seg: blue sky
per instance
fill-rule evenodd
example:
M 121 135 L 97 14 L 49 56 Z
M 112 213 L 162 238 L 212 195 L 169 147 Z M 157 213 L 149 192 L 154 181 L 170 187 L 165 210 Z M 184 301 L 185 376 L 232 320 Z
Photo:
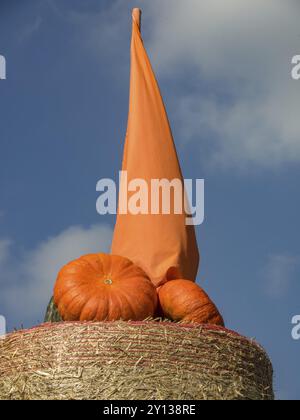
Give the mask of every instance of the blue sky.
M 9 328 L 34 325 L 41 321 L 58 270 L 67 261 L 87 252 L 108 251 L 115 217 L 96 215 L 96 183 L 101 178 L 116 178 L 120 169 L 128 106 L 130 12 L 133 5 L 143 8 L 143 37 L 165 100 L 185 178 L 206 178 L 206 221 L 196 229 L 202 260 L 198 280 L 217 303 L 225 318 L 227 326 L 259 341 L 267 350 L 274 364 L 276 392 L 279 398 L 300 399 L 299 358 L 300 343 L 291 339 L 291 318 L 300 313 L 300 255 L 299 232 L 300 121 L 299 117 L 300 83 L 291 79 L 291 58 L 300 53 L 299 38 L 300 5 L 297 1 L 255 0 L 243 2 L 232 0 L 221 3 L 216 0 L 104 1 L 52 0 L 0 1 L 0 52 L 7 60 L 7 80 L 0 82 L 0 313 L 6 317 Z

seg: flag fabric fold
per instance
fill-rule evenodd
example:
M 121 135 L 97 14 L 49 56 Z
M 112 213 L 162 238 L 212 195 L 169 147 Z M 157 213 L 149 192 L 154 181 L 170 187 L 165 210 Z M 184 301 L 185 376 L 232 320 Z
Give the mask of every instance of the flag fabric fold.
M 140 29 L 139 9 L 134 9 L 132 18 L 130 89 L 128 124 L 125 142 L 122 171 L 126 171 L 127 182 L 137 179 L 145 180 L 150 189 L 151 180 L 180 180 L 183 186 L 183 179 L 167 115 L 161 94 L 149 59 L 143 44 Z M 157 287 L 166 281 L 176 278 L 196 279 L 199 261 L 199 256 L 195 232 L 193 225 L 186 226 L 186 214 L 184 210 L 181 214 L 151 214 L 151 203 L 149 203 L 148 214 L 123 214 L 120 210 L 121 203 L 119 200 L 119 208 L 113 237 L 111 253 L 128 258 L 143 269 Z

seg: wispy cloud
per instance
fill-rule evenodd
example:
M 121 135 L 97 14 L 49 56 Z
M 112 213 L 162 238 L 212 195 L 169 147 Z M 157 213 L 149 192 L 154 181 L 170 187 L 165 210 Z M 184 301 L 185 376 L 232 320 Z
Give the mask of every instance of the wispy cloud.
M 63 14 L 59 6 L 59 2 L 58 4 L 55 0 L 44 0 L 43 4 L 45 4 L 48 9 L 58 17 L 60 18 L 63 17 Z
M 99 10 L 80 12 L 71 8 L 64 13 L 64 18 L 69 24 L 73 25 L 81 36 L 76 38 L 78 41 L 78 47 L 86 49 L 90 54 L 101 61 L 102 65 L 108 68 L 110 74 L 118 75 L 117 81 L 123 75 L 128 66 L 129 42 L 130 37 L 129 33 L 130 25 L 130 7 L 124 2 L 120 0 L 113 1 L 105 8 L 99 7 Z M 128 39 L 127 48 L 124 48 L 123 40 Z M 112 63 L 117 59 L 118 65 Z M 105 57 L 105 63 L 102 61 Z
M 269 257 L 266 265 L 262 273 L 264 279 L 265 289 L 268 296 L 272 298 L 280 298 L 285 297 L 290 290 L 295 279 L 295 275 L 300 268 L 300 256 L 280 255 L 274 255 Z
M 229 0 L 225 2 L 189 0 L 183 2 L 179 0 L 165 0 L 159 8 L 156 1 L 151 2 L 152 11 L 155 15 L 152 40 L 150 47 L 156 67 L 161 75 L 174 78 L 174 74 L 178 81 L 186 84 L 186 74 L 189 74 L 190 89 L 184 91 L 176 90 L 177 98 L 173 97 L 175 119 L 178 123 L 178 132 L 183 141 L 193 142 L 208 150 L 208 154 L 203 158 L 213 164 L 234 167 L 254 166 L 272 167 L 300 161 L 300 125 L 298 113 L 300 94 L 299 85 L 291 79 L 291 59 L 299 50 L 299 21 L 300 5 L 292 0 L 284 2 L 274 0 L 241 2 L 237 0 Z
M 19 30 L 19 42 L 25 42 L 29 40 L 36 32 L 38 32 L 42 24 L 43 20 L 41 16 L 37 16 L 34 20 L 26 25 L 25 26 L 24 28 Z
M 0 271 L 1 269 L 7 261 L 9 257 L 10 253 L 10 249 L 12 245 L 12 241 L 9 239 L 4 239 L 0 240 Z
M 7 240 L 0 241 L 0 264 L 1 268 L 0 279 L 0 285 L 1 289 L 0 298 L 0 314 L 5 315 L 6 312 L 12 314 L 14 318 L 7 320 L 10 325 L 20 326 L 22 323 L 29 325 L 42 320 L 46 306 L 52 294 L 53 288 L 59 269 L 68 262 L 85 254 L 99 252 L 108 252 L 110 247 L 112 232 L 111 227 L 104 225 L 94 225 L 89 228 L 85 228 L 80 226 L 73 226 L 63 231 L 59 234 L 40 243 L 33 249 L 28 251 L 17 259 L 13 254 L 12 242 Z
M 299 85 L 291 77 L 291 58 L 299 52 L 299 21 L 300 5 L 294 1 L 267 0 L 263 2 L 256 0 L 243 3 L 238 0 L 219 1 L 177 0 L 124 2 L 116 0 L 107 7 L 89 13 L 76 11 L 71 6 L 64 16 L 70 24 L 76 25 L 81 34 L 82 47 L 90 49 L 90 53 L 112 58 L 106 64 L 110 71 L 116 71 L 123 81 L 122 70 L 128 63 L 129 42 L 125 46 L 124 39 L 129 39 L 131 5 L 143 8 L 145 23 L 143 33 L 154 67 L 162 87 L 164 78 L 175 80 L 176 87 L 174 96 L 170 89 L 168 100 L 169 110 L 176 125 L 177 142 L 192 142 L 199 151 L 199 159 L 216 167 L 247 168 L 255 167 L 272 168 L 300 161 L 300 126 L 298 112 L 300 97 Z

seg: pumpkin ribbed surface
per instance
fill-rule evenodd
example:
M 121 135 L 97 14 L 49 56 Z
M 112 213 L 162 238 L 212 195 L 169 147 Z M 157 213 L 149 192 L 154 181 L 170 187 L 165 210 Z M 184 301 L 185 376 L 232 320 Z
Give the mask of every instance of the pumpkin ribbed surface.
M 0 399 L 130 399 L 134 400 L 155 399 L 203 400 L 208 399 L 273 399 L 272 380 L 272 366 L 264 350 L 256 343 L 227 330 L 218 327 L 187 325 L 151 321 L 147 322 L 119 322 L 86 323 L 78 322 L 72 323 L 44 324 L 33 329 L 12 333 L 0 342 Z
M 176 279 L 168 282 L 159 288 L 159 303 L 164 316 L 169 319 L 175 321 L 188 323 L 193 322 L 201 324 L 208 324 L 224 326 L 224 321 L 216 306 L 202 288 L 193 282 L 188 280 L 180 279 Z
M 54 301 L 63 320 L 68 321 L 111 321 L 120 319 L 125 320 L 143 320 L 153 316 L 157 306 L 157 294 L 155 288 L 146 274 L 129 260 L 123 257 L 99 253 L 86 255 L 64 266 L 58 276 L 54 290 Z

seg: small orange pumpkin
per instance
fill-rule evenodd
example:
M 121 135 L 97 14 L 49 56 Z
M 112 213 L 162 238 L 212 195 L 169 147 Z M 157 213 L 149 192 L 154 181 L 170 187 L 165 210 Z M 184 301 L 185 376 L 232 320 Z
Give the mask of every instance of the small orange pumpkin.
M 54 301 L 64 321 L 101 321 L 106 320 L 111 321 L 120 319 L 125 320 L 143 320 L 154 315 L 157 304 L 157 294 L 155 288 L 146 274 L 129 260 L 123 257 L 104 254 L 91 254 L 82 257 L 66 265 L 59 273 L 54 290 Z
M 224 322 L 223 319 L 215 305 L 201 287 L 189 280 L 178 279 L 169 281 L 159 288 L 158 292 L 159 298 L 159 303 L 165 317 L 166 317 L 174 321 L 208 324 L 224 326 Z

